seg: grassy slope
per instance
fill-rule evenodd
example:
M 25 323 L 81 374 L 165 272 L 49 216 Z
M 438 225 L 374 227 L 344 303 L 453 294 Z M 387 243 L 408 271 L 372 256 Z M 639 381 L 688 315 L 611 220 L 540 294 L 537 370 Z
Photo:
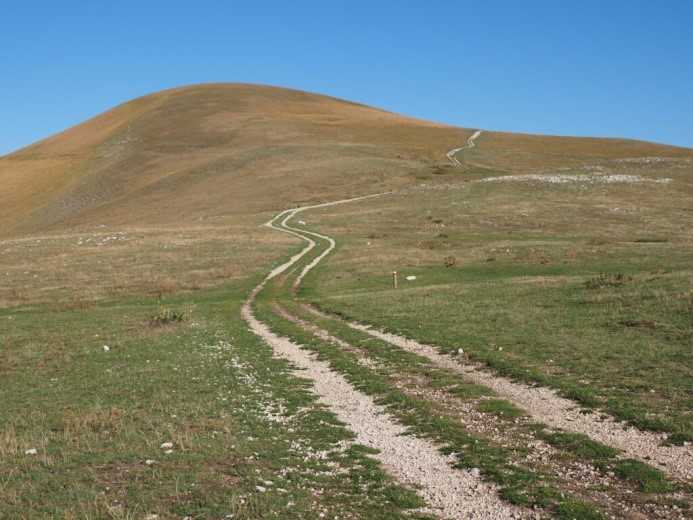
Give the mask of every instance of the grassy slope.
M 184 220 L 273 210 L 296 201 L 335 197 L 370 189 L 375 184 L 394 186 L 407 182 L 407 173 L 430 161 L 465 138 L 469 132 L 409 118 L 336 99 L 285 89 L 235 84 L 197 86 L 167 91 L 135 100 L 54 137 L 0 159 L 0 230 L 14 233 L 63 228 L 80 224 L 174 224 Z
M 393 484 L 369 455 L 357 447 L 343 451 L 340 443 L 352 437 L 306 390 L 305 383 L 290 374 L 285 363 L 272 358 L 270 349 L 257 340 L 240 320 L 239 307 L 251 281 L 183 298 L 167 298 L 164 307 L 189 313 L 184 323 L 154 327 L 149 318 L 160 313 L 156 299 L 119 299 L 82 311 L 56 311 L 46 307 L 0 311 L 0 374 L 2 378 L 0 417 L 0 512 L 1 518 L 140 518 L 157 513 L 158 518 L 282 518 L 404 518 L 405 510 L 421 505 L 416 495 Z M 173 442 L 170 454 L 161 444 Z M 24 453 L 36 448 L 37 455 Z
M 553 385 L 589 406 L 599 406 L 640 426 L 675 433 L 677 440 L 691 439 L 691 383 L 693 372 L 690 347 L 693 336 L 691 253 L 693 246 L 691 202 L 693 165 L 689 163 L 641 166 L 601 161 L 614 172 L 672 178 L 670 184 L 548 185 L 517 183 L 473 183 L 446 189 L 423 189 L 368 203 L 356 212 L 345 206 L 303 217 L 310 225 L 336 237 L 342 243 L 335 257 L 326 264 L 305 293 L 325 307 L 454 350 L 461 347 L 474 359 L 484 361 L 506 374 Z M 391 270 L 418 277 L 396 291 L 391 289 Z M 601 273 L 624 274 L 624 280 L 598 278 Z
M 445 150 L 462 144 L 471 131 L 415 121 L 354 104 L 293 91 L 242 85 L 213 85 L 169 91 L 133 101 L 69 131 L 0 159 L 0 236 L 15 236 L 0 248 L 0 319 L 0 369 L 3 379 L 0 442 L 0 466 L 17 468 L 0 479 L 1 516 L 125 517 L 147 513 L 266 517 L 295 502 L 296 517 L 312 517 L 325 503 L 328 510 L 396 517 L 416 500 L 389 482 L 361 453 L 343 460 L 353 477 L 334 479 L 299 460 L 285 447 L 300 437 L 315 451 L 348 434 L 318 421 L 327 416 L 313 408 L 296 423 L 296 432 L 274 426 L 251 403 L 260 387 L 271 402 L 311 403 L 299 384 L 254 340 L 236 317 L 245 279 L 290 248 L 287 238 L 256 228 L 273 212 L 289 205 L 421 184 L 439 188 L 376 201 L 354 212 L 345 206 L 304 218 L 339 238 L 343 247 L 324 269 L 312 294 L 327 306 L 446 345 L 464 344 L 471 354 L 503 367 L 532 371 L 552 384 L 583 388 L 581 371 L 589 370 L 592 394 L 634 406 L 636 420 L 651 411 L 675 430 L 688 427 L 683 409 L 690 406 L 690 353 L 684 349 L 690 334 L 690 170 L 669 164 L 613 166 L 648 175 L 673 177 L 676 183 L 646 190 L 634 185 L 585 191 L 564 187 L 538 190 L 518 185 L 468 185 L 466 181 L 497 173 L 580 167 L 585 163 L 640 156 L 693 156 L 693 151 L 645 143 L 487 133 L 464 159 L 476 166 L 453 170 L 442 162 Z M 146 319 L 156 312 L 155 294 L 165 294 L 178 309 L 195 303 L 194 320 L 202 326 L 151 330 Z M 582 283 L 602 271 L 625 272 L 635 278 L 623 287 L 587 292 Z M 274 480 L 287 465 L 296 467 L 296 481 L 284 484 L 290 498 L 256 492 L 257 478 Z M 420 275 L 418 282 L 397 293 L 388 290 L 388 272 L 394 268 Z M 246 372 L 222 367 L 231 358 L 244 362 L 260 386 L 245 385 Z M 172 458 L 162 456 L 159 445 L 170 438 L 177 442 Z M 655 328 L 619 325 L 619 321 L 656 321 Z M 229 277 L 238 281 L 228 290 L 208 291 Z M 317 501 L 311 490 L 321 490 L 337 498 Z M 36 458 L 22 455 L 29 446 L 40 449 Z M 455 256 L 456 268 L 442 267 L 447 256 Z M 100 348 L 106 342 L 115 348 L 106 355 Z M 104 241 L 124 231 L 127 238 Z M 158 459 L 152 469 L 142 461 Z M 490 328 L 487 316 L 499 317 Z
M 471 131 L 417 120 L 333 98 L 286 89 L 240 84 L 212 84 L 168 90 L 131 101 L 80 125 L 0 159 L 0 235 L 57 230 L 95 224 L 120 225 L 174 225 L 194 220 L 271 211 L 299 202 L 332 199 L 409 185 L 416 176 L 438 170 L 446 150 L 464 143 Z M 692 155 L 690 150 L 632 141 L 533 136 L 517 134 L 489 133 L 480 137 L 481 146 L 469 153 L 469 159 L 502 169 L 520 170 L 542 166 L 569 166 L 588 159 L 652 155 Z

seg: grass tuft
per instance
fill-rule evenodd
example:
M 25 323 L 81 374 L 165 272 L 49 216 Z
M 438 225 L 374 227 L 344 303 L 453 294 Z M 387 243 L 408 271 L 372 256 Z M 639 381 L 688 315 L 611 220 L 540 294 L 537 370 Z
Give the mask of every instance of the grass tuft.
M 595 277 L 588 279 L 585 283 L 585 287 L 588 289 L 600 289 L 612 287 L 620 287 L 624 285 L 628 282 L 632 281 L 632 277 L 625 275 L 622 273 L 602 273 Z
M 652 493 L 664 493 L 672 491 L 674 487 L 672 483 L 668 481 L 664 473 L 648 465 L 633 459 L 626 459 L 615 464 L 614 470 L 619 477 L 636 483 L 642 491 Z
M 506 418 L 514 418 L 522 416 L 524 412 L 510 402 L 502 399 L 488 399 L 480 402 L 478 406 L 479 411 Z
M 151 316 L 150 323 L 153 326 L 162 326 L 185 322 L 188 318 L 189 312 L 165 307 L 160 307 L 155 315 Z

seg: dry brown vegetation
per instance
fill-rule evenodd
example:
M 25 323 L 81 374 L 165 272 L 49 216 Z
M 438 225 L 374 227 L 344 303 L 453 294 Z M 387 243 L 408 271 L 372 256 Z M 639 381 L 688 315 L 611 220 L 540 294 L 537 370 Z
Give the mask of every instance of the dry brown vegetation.
M 232 280 L 246 277 L 256 265 L 268 263 L 291 244 L 291 240 L 262 227 L 227 222 L 225 226 L 193 226 L 174 229 L 156 228 L 121 228 L 117 231 L 97 227 L 90 232 L 36 235 L 19 239 L 8 239 L 0 242 L 0 308 L 19 305 L 49 304 L 56 309 L 84 309 L 98 301 L 131 295 L 163 296 L 213 287 Z
M 233 84 L 199 86 L 166 91 L 127 103 L 72 129 L 0 159 L 0 228 L 3 234 L 61 229 L 78 225 L 151 223 L 173 225 L 203 218 L 271 211 L 296 202 L 373 190 L 375 185 L 391 187 L 403 184 L 412 170 L 438 158 L 445 150 L 465 139 L 468 131 L 420 121 L 324 96 L 277 88 Z
M 464 153 L 465 169 L 446 166 L 445 151 L 464 142 L 472 131 L 422 121 L 328 97 L 280 88 L 235 84 L 213 84 L 168 90 L 131 101 L 73 128 L 0 159 L 0 267 L 0 307 L 51 302 L 61 308 L 85 308 L 97 300 L 131 293 L 164 295 L 209 287 L 231 278 L 248 275 L 256 265 L 268 263 L 289 240 L 258 227 L 275 211 L 294 205 L 414 186 L 422 182 L 441 188 L 488 174 L 490 169 L 519 173 L 555 167 L 566 169 L 617 159 L 647 156 L 676 157 L 680 165 L 693 160 L 690 150 L 633 141 L 536 136 L 488 132 L 479 137 L 479 146 Z M 447 232 L 432 220 L 426 225 L 438 233 L 421 240 L 415 251 L 438 255 Z M 619 166 L 624 172 L 663 167 L 669 175 L 671 163 L 644 164 L 629 161 Z M 526 211 L 538 215 L 538 206 L 528 200 Z M 230 246 L 234 249 L 233 262 L 227 260 Z M 411 199 L 407 194 L 395 203 Z
M 155 224 L 175 227 L 196 221 L 275 210 L 301 202 L 324 200 L 402 187 L 423 174 L 440 173 L 446 151 L 464 142 L 471 131 L 414 119 L 333 98 L 286 89 L 240 84 L 213 84 L 169 90 L 134 100 L 73 128 L 0 159 L 0 235 L 53 231 L 98 225 L 138 226 Z M 536 136 L 492 132 L 481 135 L 480 146 L 464 155 L 471 162 L 494 168 L 522 171 L 539 167 L 571 167 L 591 160 L 647 156 L 693 157 L 691 150 L 634 141 Z

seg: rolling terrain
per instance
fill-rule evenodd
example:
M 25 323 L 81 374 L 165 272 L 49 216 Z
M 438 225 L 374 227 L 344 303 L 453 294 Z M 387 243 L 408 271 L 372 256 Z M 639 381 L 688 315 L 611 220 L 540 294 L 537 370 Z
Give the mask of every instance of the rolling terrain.
M 211 84 L 170 90 L 133 100 L 73 128 L 0 159 L 0 413 L 0 518 L 585 518 L 688 518 L 693 504 L 693 358 L 693 150 L 631 140 L 524 135 L 454 127 L 418 120 L 338 99 L 281 88 L 239 84 Z

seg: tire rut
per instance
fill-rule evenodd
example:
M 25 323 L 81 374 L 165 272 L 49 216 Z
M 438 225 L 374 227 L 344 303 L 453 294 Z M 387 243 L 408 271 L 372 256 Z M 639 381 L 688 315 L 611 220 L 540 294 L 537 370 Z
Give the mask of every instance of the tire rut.
M 667 446 L 661 444 L 665 439 L 664 435 L 640 430 L 610 417 L 605 417 L 593 412 L 585 413 L 578 403 L 563 397 L 550 388 L 529 386 L 494 374 L 477 365 L 470 365 L 448 355 L 440 353 L 437 347 L 421 343 L 406 337 L 374 328 L 357 322 L 340 318 L 352 329 L 361 331 L 400 348 L 426 357 L 439 367 L 455 371 L 470 381 L 490 388 L 500 396 L 510 401 L 536 419 L 554 428 L 584 434 L 595 440 L 623 451 L 626 455 L 650 464 L 654 461 L 662 470 L 671 476 L 684 481 L 693 478 L 693 450 L 686 446 Z M 319 316 L 335 318 L 335 315 L 328 315 L 310 305 L 306 305 L 307 309 Z
M 291 340 L 277 335 L 265 324 L 255 317 L 252 307 L 258 295 L 269 281 L 293 266 L 317 245 L 313 238 L 328 240 L 329 247 L 304 267 L 298 276 L 294 286 L 334 248 L 335 242 L 332 238 L 288 226 L 287 222 L 298 213 L 305 210 L 361 200 L 369 197 L 350 199 L 283 211 L 267 223 L 269 227 L 298 237 L 308 243 L 305 248 L 283 264 L 273 269 L 267 276 L 250 294 L 242 307 L 241 314 L 253 332 L 272 347 L 275 355 L 286 359 L 302 371 L 298 375 L 312 379 L 314 392 L 355 435 L 358 443 L 379 450 L 375 456 L 389 473 L 402 483 L 417 488 L 432 512 L 449 519 L 477 518 L 490 519 L 527 517 L 530 513 L 504 502 L 498 495 L 495 488 L 469 472 L 452 468 L 453 458 L 440 453 L 435 445 L 423 439 L 405 434 L 407 429 L 389 416 L 383 407 L 376 404 L 373 399 L 351 386 L 344 377 L 330 369 L 328 363 L 319 360 Z

